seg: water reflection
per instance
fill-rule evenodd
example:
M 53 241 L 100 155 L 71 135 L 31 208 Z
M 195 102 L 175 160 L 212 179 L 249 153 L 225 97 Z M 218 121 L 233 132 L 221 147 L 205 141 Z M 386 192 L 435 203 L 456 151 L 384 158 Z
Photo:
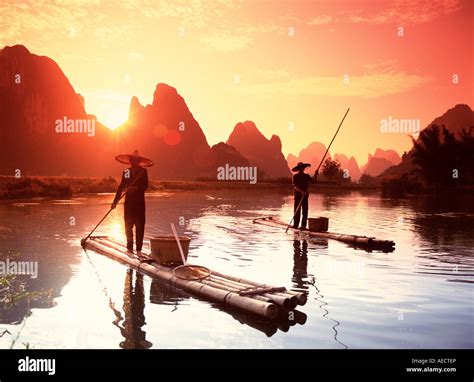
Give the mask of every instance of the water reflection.
M 124 286 L 123 307 L 125 318 L 121 326 L 119 322 L 116 324 L 125 340 L 119 343 L 121 349 L 147 349 L 151 347 L 152 343 L 146 340 L 146 333 L 142 328 L 146 324 L 144 312 L 145 304 L 145 298 L 143 282 L 143 275 L 130 269 L 128 269 L 126 274 Z M 133 277 L 135 274 L 135 283 L 133 283 Z
M 409 203 L 414 212 L 412 219 L 415 232 L 420 239 L 421 247 L 418 255 L 420 262 L 417 268 L 417 273 L 447 276 L 447 281 L 453 282 L 472 283 L 474 276 L 474 258 L 472 248 L 472 233 L 474 229 L 474 200 L 470 195 L 464 194 L 451 195 L 447 194 L 437 194 L 411 198 Z
M 307 255 L 308 251 L 308 244 L 306 240 L 296 240 L 296 238 L 293 242 L 294 253 L 293 260 L 294 258 L 293 274 L 292 281 L 294 284 L 294 290 L 303 292 L 308 293 L 307 273 L 308 259 Z
M 316 295 L 315 299 L 320 304 L 319 308 L 323 310 L 323 317 L 333 322 L 334 324 L 332 328 L 334 332 L 334 340 L 346 348 L 348 347 L 338 339 L 338 332 L 337 327 L 340 327 L 340 322 L 330 317 L 329 316 L 328 303 L 323 300 L 324 297 L 316 284 L 316 278 L 312 275 L 308 275 L 307 269 L 308 267 L 308 244 L 307 240 L 295 240 L 293 241 L 294 259 L 293 275 L 292 280 L 294 284 L 294 290 L 302 291 L 308 294 L 309 292 L 309 286 L 313 286 L 316 291 Z M 327 247 L 327 240 L 326 245 Z
M 437 249 L 441 248 L 445 245 L 462 244 L 463 242 L 459 242 L 459 238 L 465 239 L 464 233 L 474 232 L 474 207 L 473 198 L 467 195 L 452 195 L 448 197 L 444 195 L 432 195 L 421 197 L 411 198 L 409 201 L 410 206 L 415 213 L 413 217 L 416 232 L 424 239 L 428 241 Z
M 264 318 L 237 310 L 219 303 L 210 303 L 211 307 L 230 315 L 240 323 L 255 329 L 263 333 L 268 337 L 272 336 L 279 330 L 287 333 L 291 327 L 297 324 L 302 325 L 306 324 L 307 315 L 301 311 L 295 310 L 280 309 L 279 314 L 276 319 L 272 320 Z M 174 306 L 173 311 L 190 299 L 191 295 L 178 288 L 171 285 L 166 282 L 157 279 L 153 279 L 151 284 L 150 295 L 150 302 L 154 304 Z
M 146 194 L 150 201 L 147 206 L 147 220 L 146 235 L 151 236 L 157 234 L 169 233 L 169 222 L 174 222 L 178 228 L 197 237 L 203 234 L 201 225 L 203 218 L 212 217 L 215 230 L 215 225 L 229 217 L 233 218 L 237 217 L 252 218 L 261 211 L 278 211 L 283 207 L 288 193 L 274 192 L 263 192 L 249 190 L 244 193 L 237 190 L 215 190 L 210 196 L 208 191 L 201 191 L 164 194 Z M 214 218 L 219 215 L 219 219 Z M 226 229 L 231 228 L 226 225 Z
M 347 350 L 348 346 L 339 340 L 338 337 L 339 333 L 337 329 L 341 324 L 338 320 L 334 319 L 329 316 L 329 304 L 323 300 L 324 296 L 319 289 L 316 283 L 316 278 L 312 277 L 308 283 L 313 286 L 316 292 L 315 300 L 320 303 L 319 308 L 325 313 L 321 316 L 329 320 L 334 324 L 332 328 L 334 332 L 334 340 L 341 345 Z
M 322 206 L 323 207 L 321 212 L 328 212 L 334 209 L 337 209 L 340 201 L 340 195 L 332 193 L 324 193 L 317 196 L 312 196 L 315 197 L 320 197 Z M 312 211 L 313 215 L 315 213 L 320 213 L 320 211 Z
M 172 311 L 173 312 L 179 308 L 177 307 L 185 301 L 185 300 L 189 299 L 189 295 L 181 289 L 172 286 L 161 281 L 157 279 L 152 279 L 150 290 L 150 302 L 153 304 L 166 305 L 170 305 L 174 307 Z
M 38 273 L 36 279 L 30 275 L 17 275 L 11 287 L 18 286 L 14 292 L 22 292 L 29 293 L 28 298 L 24 298 L 16 302 L 3 311 L 3 304 L 0 300 L 0 324 L 8 324 L 19 325 L 31 316 L 33 309 L 48 309 L 56 306 L 55 299 L 61 296 L 61 290 L 68 284 L 79 261 L 77 250 L 70 245 L 69 240 L 77 233 L 75 227 L 69 224 L 69 219 L 72 215 L 73 206 L 48 206 L 45 202 L 38 203 L 18 202 L 16 203 L 0 203 L 0 262 L 10 261 L 15 262 L 32 262 L 36 264 Z M 0 279 L 4 276 L 0 273 Z

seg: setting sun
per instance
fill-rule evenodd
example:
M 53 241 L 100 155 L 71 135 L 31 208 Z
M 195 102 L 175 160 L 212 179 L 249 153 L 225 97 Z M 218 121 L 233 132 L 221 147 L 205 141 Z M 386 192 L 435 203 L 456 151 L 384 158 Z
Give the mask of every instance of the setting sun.
M 118 127 L 125 122 L 126 122 L 127 118 L 120 115 L 124 113 L 122 112 L 121 112 L 120 108 L 111 106 L 110 107 L 106 109 L 103 113 L 99 111 L 98 114 L 98 119 L 107 127 L 112 130 L 114 130 Z
M 127 121 L 130 101 L 130 96 L 114 91 L 84 91 L 85 103 L 87 112 L 96 116 L 98 121 L 102 123 L 108 128 L 113 130 L 115 129 Z

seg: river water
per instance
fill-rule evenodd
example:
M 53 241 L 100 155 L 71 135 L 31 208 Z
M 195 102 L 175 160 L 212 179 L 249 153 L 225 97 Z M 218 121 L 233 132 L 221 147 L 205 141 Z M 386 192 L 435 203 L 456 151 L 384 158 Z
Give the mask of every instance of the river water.
M 7 311 L 0 311 L 0 335 L 0 348 L 369 348 L 474 348 L 474 196 L 419 196 L 406 199 L 386 199 L 376 192 L 327 192 L 310 195 L 310 215 L 330 217 L 330 231 L 374 236 L 396 241 L 394 252 L 370 252 L 331 240 L 310 240 L 282 229 L 252 224 L 252 218 L 273 215 L 287 222 L 292 217 L 292 196 L 274 191 L 244 191 L 214 190 L 147 193 L 147 221 L 146 236 L 171 233 L 170 223 L 174 222 L 180 232 L 192 237 L 188 261 L 232 275 L 307 292 L 308 304 L 299 308 L 301 320 L 295 325 L 267 321 L 226 309 L 222 305 L 199 299 L 166 284 L 128 270 L 126 266 L 80 246 L 80 240 L 100 219 L 109 207 L 112 194 L 91 195 L 62 200 L 5 201 L 0 204 L 0 261 L 31 261 L 38 265 L 38 277 L 20 276 L 29 292 L 43 292 L 37 299 L 23 300 Z M 97 232 L 124 240 L 121 205 L 105 221 Z

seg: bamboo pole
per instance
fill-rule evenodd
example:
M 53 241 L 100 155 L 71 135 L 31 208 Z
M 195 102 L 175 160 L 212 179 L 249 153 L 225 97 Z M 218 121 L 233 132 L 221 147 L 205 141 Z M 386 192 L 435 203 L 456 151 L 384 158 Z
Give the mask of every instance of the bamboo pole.
M 201 282 L 206 285 L 208 285 L 215 288 L 220 289 L 238 294 L 238 289 L 233 288 L 226 285 L 220 284 L 214 281 L 206 279 L 202 279 Z M 265 296 L 255 295 L 257 296 L 252 296 L 253 299 L 269 303 L 274 303 L 274 301 L 272 301 L 268 298 L 264 297 Z
M 215 275 L 226 278 L 230 280 L 246 284 L 252 286 L 261 286 L 266 284 L 261 284 L 242 278 L 226 275 L 216 271 L 212 271 L 212 274 Z M 297 304 L 303 305 L 307 302 L 307 297 L 304 293 L 291 291 L 287 291 L 283 293 L 285 293 L 296 296 L 297 300 L 298 300 Z
M 307 301 L 307 294 L 302 292 L 288 291 L 286 292 L 281 292 L 282 294 L 290 296 L 290 297 L 295 296 L 297 299 L 297 304 L 300 305 L 305 305 Z
M 291 309 L 295 308 L 298 304 L 298 299 L 295 295 L 287 293 L 286 294 L 274 292 L 275 293 L 264 293 L 258 294 L 272 300 L 279 305 L 283 306 L 287 309 Z M 245 284 L 223 278 L 222 276 L 217 276 L 215 272 L 211 272 L 211 277 L 217 278 L 224 281 L 231 285 L 236 285 L 236 287 L 240 287 L 241 291 L 247 289 L 256 287 L 256 285 Z M 265 287 L 265 284 L 259 284 L 258 287 Z M 252 297 L 251 295 L 247 297 Z
M 211 274 L 211 275 L 209 278 L 214 281 L 225 285 L 230 287 L 234 288 L 240 292 L 240 291 L 245 289 L 248 288 L 244 285 L 233 282 L 223 278 L 217 277 Z
M 245 297 L 253 298 L 261 301 L 272 302 L 283 307 L 287 309 L 291 309 L 296 307 L 292 299 L 285 296 L 271 296 L 267 294 L 254 294 L 256 295 L 247 296 Z M 207 279 L 200 280 L 205 284 L 210 281 L 216 287 L 222 286 L 226 290 L 228 290 L 237 293 L 247 288 L 239 288 L 233 285 L 229 285 L 225 280 L 217 278 L 212 278 L 211 280 Z
M 268 286 L 265 284 L 263 284 L 248 280 L 243 278 L 239 278 L 234 276 L 226 275 L 216 271 L 212 271 L 212 274 L 215 275 L 234 281 L 252 286 L 260 287 L 263 286 Z
M 286 291 L 286 287 L 275 287 L 270 286 L 266 287 L 258 287 L 248 288 L 241 291 L 240 294 L 242 296 L 250 296 L 254 294 L 266 294 L 279 295 L 280 292 Z
M 100 242 L 105 245 L 109 245 L 109 244 L 113 246 L 117 249 L 121 251 L 125 251 L 126 252 L 128 250 L 124 243 L 121 242 L 115 239 L 109 237 L 105 237 L 103 238 L 99 238 Z M 152 258 L 150 252 L 147 251 L 143 251 L 141 252 L 143 256 Z
M 296 295 L 287 295 L 289 294 L 279 292 L 274 295 L 289 299 L 289 305 L 288 303 L 289 309 L 293 309 L 294 308 L 298 305 L 299 301 Z
M 93 238 L 94 240 L 95 241 L 110 248 L 112 248 L 122 252 L 126 252 L 129 257 L 135 256 L 135 254 L 131 252 L 128 252 L 126 247 L 107 238 L 99 238 L 97 239 Z
M 91 248 L 126 263 L 136 269 L 170 282 L 171 283 L 208 299 L 221 302 L 249 312 L 269 318 L 274 319 L 278 313 L 278 309 L 275 304 L 256 300 L 246 297 L 242 297 L 235 293 L 219 289 L 194 281 L 180 279 L 174 276 L 170 270 L 158 264 L 149 264 L 140 262 L 140 260 L 132 258 L 121 251 L 107 246 L 103 244 L 99 243 L 92 239 L 86 242 L 86 248 Z

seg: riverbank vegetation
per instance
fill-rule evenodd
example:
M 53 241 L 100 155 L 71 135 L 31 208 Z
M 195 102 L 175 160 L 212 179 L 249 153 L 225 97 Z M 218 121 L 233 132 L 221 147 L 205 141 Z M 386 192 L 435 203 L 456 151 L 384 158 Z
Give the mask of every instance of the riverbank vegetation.
M 120 180 L 112 177 L 104 178 L 55 177 L 44 177 L 38 176 L 17 178 L 5 176 L 0 176 L 0 200 L 24 199 L 37 197 L 66 198 L 79 194 L 96 193 L 112 193 L 116 191 Z M 214 179 L 201 178 L 195 181 L 165 180 L 149 180 L 149 191 L 207 190 L 224 189 L 235 190 L 264 189 L 286 192 L 291 192 L 292 188 L 291 178 L 285 178 L 259 181 L 255 184 L 243 181 L 218 181 Z M 346 190 L 365 189 L 372 189 L 372 185 L 359 185 L 349 182 L 340 184 L 336 181 L 318 180 L 317 189 L 342 189 Z
M 113 192 L 118 187 L 118 181 L 114 178 L 86 178 L 64 177 L 42 177 L 38 176 L 17 178 L 13 177 L 2 176 L 0 179 L 0 199 L 13 199 L 39 197 L 48 197 L 65 198 L 70 197 L 75 194 L 92 192 L 90 193 Z

